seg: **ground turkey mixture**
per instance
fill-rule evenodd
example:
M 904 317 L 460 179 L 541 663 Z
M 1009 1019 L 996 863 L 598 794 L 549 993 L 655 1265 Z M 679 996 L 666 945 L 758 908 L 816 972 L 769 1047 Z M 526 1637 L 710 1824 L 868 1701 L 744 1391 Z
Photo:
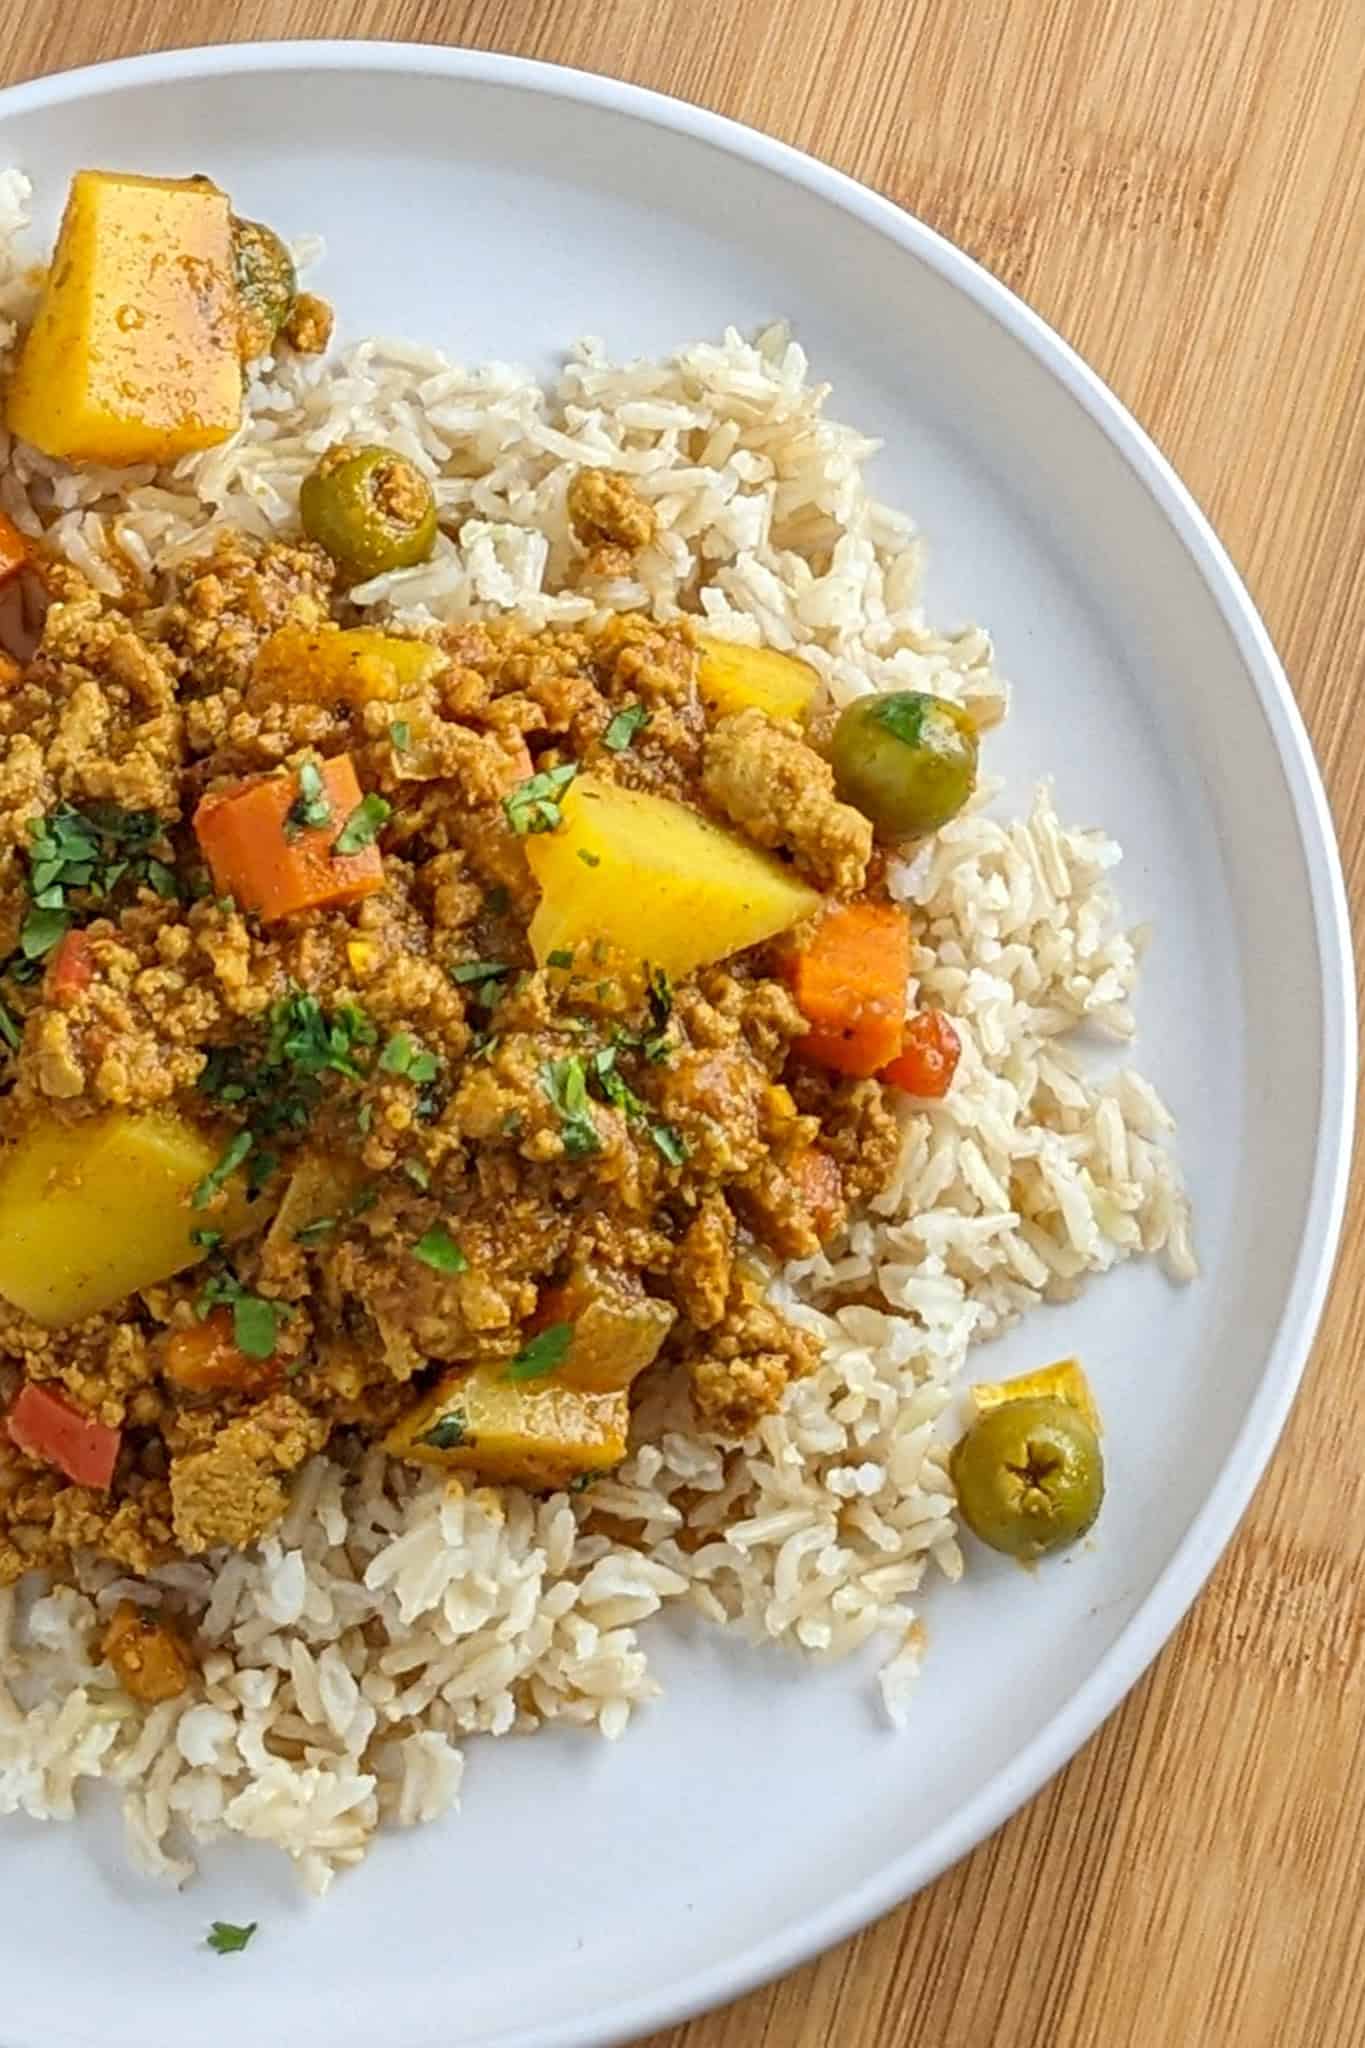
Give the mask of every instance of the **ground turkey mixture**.
M 40 1131 L 63 1143 L 154 1116 L 215 1162 L 181 1201 L 191 1264 L 71 1322 L 0 1301 L 0 1583 L 87 1545 L 130 1569 L 255 1538 L 281 1514 L 293 1471 L 341 1431 L 533 1484 L 565 1483 L 613 1438 L 602 1403 L 622 1403 L 642 1371 L 686 1374 L 700 1423 L 738 1437 L 813 1363 L 812 1341 L 764 1298 L 772 1262 L 812 1255 L 889 1172 L 897 1130 L 879 1082 L 811 1068 L 792 1049 L 806 1031 L 775 940 L 673 981 L 644 961 L 578 949 L 537 964 L 527 930 L 541 896 L 526 849 L 554 824 L 571 775 L 675 799 L 777 858 L 828 901 L 879 895 L 870 826 L 835 795 L 829 767 L 792 725 L 703 707 L 692 628 L 625 614 L 583 631 L 461 626 L 354 656 L 339 683 L 337 627 L 356 627 L 321 549 L 222 536 L 164 604 L 110 601 L 49 564 L 47 620 L 33 658 L 0 676 L 0 1140 L 11 1159 Z M 611 473 L 586 472 L 570 498 L 576 533 L 602 573 L 652 534 L 652 515 Z M 221 885 L 233 841 L 203 823 L 237 813 L 244 790 L 271 805 L 280 840 L 267 915 Z M 142 1638 L 126 1614 L 113 1630 L 120 1662 L 162 1692 L 176 1683 L 177 1645 Z M 336 871 L 331 901 L 287 907 L 318 841 Z M 151 1198 L 129 1183 L 122 1232 L 137 1236 Z M 83 1436 L 78 1456 L 54 1448 L 53 1415 Z M 546 1444 L 510 1406 L 536 1397 Z

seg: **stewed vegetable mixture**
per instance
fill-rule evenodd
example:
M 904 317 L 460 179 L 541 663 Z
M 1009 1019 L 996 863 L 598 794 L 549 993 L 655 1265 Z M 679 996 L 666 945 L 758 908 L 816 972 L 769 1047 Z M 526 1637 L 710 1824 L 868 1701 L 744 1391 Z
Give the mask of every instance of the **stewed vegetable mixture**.
M 302 488 L 298 539 L 264 544 L 226 530 L 166 588 L 107 598 L 11 530 L 0 534 L 0 568 L 48 607 L 36 649 L 0 678 L 0 1583 L 88 1547 L 130 1569 L 257 1538 L 283 1511 L 291 1472 L 319 1448 L 381 1439 L 393 1456 L 538 1488 L 581 1486 L 622 1459 L 641 1375 L 679 1375 L 705 1427 L 743 1437 L 813 1363 L 813 1341 L 766 1298 L 773 1264 L 814 1254 L 885 1181 L 898 1146 L 893 1095 L 943 1096 L 960 1050 L 945 1014 L 905 1015 L 912 931 L 885 884 L 885 848 L 933 833 L 973 790 L 978 735 L 956 705 L 908 691 L 812 718 L 818 677 L 788 654 L 708 640 L 689 624 L 609 612 L 573 631 L 465 624 L 402 634 L 361 623 L 350 589 L 431 553 L 439 512 L 427 480 L 393 449 L 342 444 L 327 450 Z M 83 461 L 161 460 L 222 438 L 236 425 L 246 364 L 268 349 L 325 340 L 327 309 L 299 294 L 284 246 L 210 184 L 79 174 L 47 291 L 8 394 L 10 425 L 51 454 Z M 575 535 L 606 574 L 651 540 L 654 514 L 622 475 L 584 469 L 568 493 Z M 183 1684 L 181 1652 L 130 1608 L 105 1644 L 130 1689 L 151 1700 Z M 1076 1432 L 1046 1415 L 1048 1458 L 1070 1457 Z M 1092 1506 L 1079 1476 L 1072 1524 Z

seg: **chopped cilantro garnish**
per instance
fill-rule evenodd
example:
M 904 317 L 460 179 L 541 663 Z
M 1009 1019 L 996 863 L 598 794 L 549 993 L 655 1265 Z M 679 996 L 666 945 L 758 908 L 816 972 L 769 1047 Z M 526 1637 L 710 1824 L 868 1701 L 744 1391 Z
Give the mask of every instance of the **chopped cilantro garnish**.
M 227 1306 L 232 1310 L 234 1340 L 239 1350 L 252 1359 L 263 1360 L 275 1355 L 280 1320 L 294 1313 L 288 1305 L 270 1300 L 250 1291 L 229 1271 L 210 1275 L 193 1303 L 197 1317 L 202 1321 L 218 1306 Z
M 2 999 L 0 999 L 0 1038 L 12 1051 L 18 1050 L 21 1042 L 21 1034 L 19 1025 Z
M 467 1258 L 444 1225 L 437 1224 L 424 1233 L 412 1246 L 413 1256 L 437 1271 L 455 1274 L 465 1271 L 468 1266 Z
M 452 981 L 457 985 L 481 989 L 483 1001 L 491 1001 L 490 987 L 511 972 L 508 964 L 500 961 L 488 959 L 463 962 L 453 966 L 449 970 Z
M 391 806 L 382 796 L 372 792 L 363 797 L 349 814 L 332 846 L 333 855 L 347 856 L 356 854 L 373 844 L 380 830 L 391 814 Z
M 601 1141 L 592 1118 L 588 1099 L 586 1074 L 583 1059 L 576 1055 L 544 1063 L 540 1069 L 541 1085 L 561 1118 L 561 1137 L 566 1154 L 572 1158 L 584 1157 L 601 1150 Z
M 617 1047 L 601 1047 L 593 1056 L 590 1069 L 591 1077 L 604 1099 L 621 1110 L 629 1117 L 642 1118 L 647 1115 L 647 1107 L 631 1089 L 617 1069 Z
M 404 1161 L 402 1170 L 415 1187 L 424 1192 L 430 1188 L 430 1173 L 424 1162 L 416 1158 L 411 1158 Z
M 276 1303 L 258 1295 L 243 1293 L 233 1304 L 234 1339 L 238 1348 L 247 1356 L 260 1361 L 273 1356 L 277 1343 L 279 1310 Z
M 567 1322 L 559 1322 L 550 1325 L 529 1340 L 512 1361 L 503 1377 L 508 1381 L 519 1382 L 537 1379 L 548 1375 L 562 1363 L 572 1341 L 573 1325 Z
M 670 1124 L 659 1122 L 650 1126 L 650 1136 L 656 1147 L 665 1159 L 673 1166 L 682 1166 L 688 1155 L 688 1146 L 680 1133 Z
M 333 811 L 320 770 L 315 763 L 307 761 L 300 765 L 297 776 L 299 794 L 286 813 L 283 827 L 284 837 L 291 841 L 297 839 L 304 830 L 321 828 L 331 822 Z
M 590 868 L 595 868 L 601 865 L 601 857 L 587 849 L 580 847 L 577 851 L 577 856 L 581 862 Z
M 563 969 L 572 968 L 574 961 L 574 955 L 571 949 L 554 949 L 546 957 L 546 964 L 551 967 Z
M 352 1217 L 357 1217 L 367 1212 L 375 1206 L 379 1198 L 378 1189 L 372 1185 L 367 1185 L 358 1190 L 351 1203 L 349 1212 Z
M 372 1128 L 373 1116 L 373 1105 L 368 1101 L 362 1103 L 356 1111 L 356 1124 L 362 1135 L 368 1135 Z
M 42 907 L 30 910 L 23 921 L 20 931 L 20 949 L 25 959 L 34 960 L 41 959 L 54 948 L 72 924 L 70 914 L 66 909 Z
M 94 803 L 81 810 L 65 804 L 30 822 L 28 857 L 31 906 L 20 929 L 20 949 L 26 961 L 44 958 L 77 917 L 84 917 L 106 900 L 125 879 L 136 886 L 149 886 L 163 897 L 175 898 L 179 892 L 176 875 L 170 865 L 150 850 L 166 837 L 160 817 L 151 810 L 128 811 L 113 803 Z M 82 893 L 88 901 L 79 905 L 71 903 L 72 892 Z
M 206 1174 L 193 1191 L 191 1201 L 193 1208 L 202 1209 L 208 1206 L 230 1177 L 245 1160 L 253 1148 L 254 1138 L 250 1131 L 239 1131 L 234 1135 L 216 1165 Z
M 476 1034 L 471 1042 L 470 1057 L 474 1059 L 490 1060 L 501 1041 L 501 1033 L 488 1031 Z
M 254 1921 L 243 1926 L 221 1921 L 214 1921 L 206 1940 L 206 1946 L 219 1955 L 238 1953 L 244 1950 L 257 1931 L 258 1923 Z
M 468 1431 L 466 1418 L 456 1410 L 437 1420 L 436 1424 L 419 1438 L 419 1442 L 439 1450 L 447 1450 L 472 1444 L 474 1440 Z
M 224 1233 L 220 1230 L 208 1228 L 197 1228 L 190 1231 L 190 1242 L 198 1248 L 208 1251 L 216 1249 L 223 1241 Z
M 391 744 L 396 752 L 405 752 L 409 749 L 411 738 L 410 727 L 407 721 L 397 720 L 389 724 L 388 733 Z
M 603 734 L 603 746 L 614 752 L 623 752 L 630 747 L 636 735 L 650 723 L 651 714 L 642 704 L 635 702 L 617 712 L 609 722 Z
M 316 1219 L 294 1231 L 294 1242 L 307 1247 L 323 1241 L 336 1227 L 337 1217 L 325 1216 Z
M 577 763 L 568 762 L 554 768 L 534 774 L 519 784 L 502 799 L 505 813 L 512 830 L 520 836 L 553 831 L 560 824 L 562 814 L 557 800 L 578 773 Z
M 439 1061 L 433 1053 L 419 1047 L 409 1034 L 400 1031 L 388 1040 L 379 1057 L 378 1065 L 382 1071 L 406 1078 L 419 1086 L 434 1079 L 439 1069 Z
M 276 1171 L 280 1163 L 278 1155 L 268 1150 L 255 1150 L 251 1156 L 247 1170 L 247 1187 L 250 1195 L 259 1194 Z

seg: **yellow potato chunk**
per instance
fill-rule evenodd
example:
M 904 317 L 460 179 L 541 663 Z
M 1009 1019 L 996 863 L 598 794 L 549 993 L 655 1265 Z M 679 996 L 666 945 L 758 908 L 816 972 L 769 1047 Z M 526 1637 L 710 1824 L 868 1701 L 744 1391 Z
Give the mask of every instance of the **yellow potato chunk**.
M 235 1236 L 257 1219 L 260 1208 L 249 1208 L 240 1173 L 229 1182 L 221 1203 L 195 1211 L 189 1198 L 222 1155 L 222 1143 L 170 1114 L 113 1114 L 72 1125 L 46 1122 L 31 1128 L 0 1157 L 0 1294 L 44 1326 L 57 1328 L 114 1306 L 139 1289 L 161 1282 L 202 1259 L 205 1251 L 191 1242 L 191 1232 L 202 1226 Z
M 618 957 L 646 962 L 676 978 L 775 936 L 813 914 L 822 899 L 774 859 L 668 797 L 621 788 L 585 774 L 571 784 L 560 801 L 562 821 L 555 831 L 526 837 L 527 858 L 543 894 L 528 931 L 536 960 L 543 965 L 551 952 L 601 940 Z
M 1078 1360 L 1073 1357 L 1060 1360 L 1047 1366 L 1002 1382 L 980 1382 L 970 1389 L 971 1398 L 978 1416 L 1011 1401 L 1034 1398 L 1049 1398 L 1062 1401 L 1078 1411 L 1098 1435 L 1101 1430 L 1099 1412 L 1087 1378 Z
M 676 1318 L 676 1310 L 668 1303 L 647 1295 L 636 1277 L 610 1273 L 585 1264 L 577 1268 L 563 1285 L 545 1292 L 539 1301 L 536 1322 L 541 1328 L 566 1321 L 573 1330 L 567 1351 L 554 1372 L 559 1384 L 587 1393 L 624 1392 L 657 1356 Z
M 349 1157 L 310 1152 L 303 1155 L 292 1172 L 263 1246 L 267 1258 L 279 1258 L 301 1233 L 329 1219 L 333 1222 L 345 1221 L 364 1179 L 364 1169 Z
M 250 694 L 252 701 L 314 702 L 358 707 L 372 701 L 392 701 L 409 696 L 450 664 L 439 648 L 424 642 L 385 634 L 373 628 L 309 630 L 295 623 L 278 628 L 261 646 L 254 665 Z
M 705 704 L 724 715 L 755 707 L 771 717 L 803 720 L 821 681 L 816 671 L 800 659 L 774 650 L 753 647 L 702 635 L 698 687 Z
M 611 1469 L 625 1457 L 629 1419 L 629 1400 L 625 1393 L 584 1393 L 552 1379 L 522 1382 L 508 1380 L 506 1363 L 496 1362 L 449 1374 L 390 1431 L 384 1448 L 407 1461 L 454 1470 L 471 1470 L 488 1479 L 545 1491 L 562 1487 L 581 1474 Z
M 7 418 L 11 431 L 55 458 L 120 465 L 167 461 L 225 440 L 239 424 L 242 397 L 238 297 L 233 272 L 230 205 L 227 196 L 209 183 L 83 171 L 75 173 L 45 289 L 8 389 Z

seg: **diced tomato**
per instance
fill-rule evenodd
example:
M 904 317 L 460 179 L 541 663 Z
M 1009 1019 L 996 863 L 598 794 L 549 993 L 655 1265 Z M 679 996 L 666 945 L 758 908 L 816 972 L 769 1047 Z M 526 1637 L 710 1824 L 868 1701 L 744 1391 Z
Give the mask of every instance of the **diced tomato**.
M 94 976 L 94 957 L 92 941 L 83 930 L 71 930 L 66 933 L 54 951 L 47 970 L 46 981 L 48 994 L 55 996 L 78 994 L 89 986 Z
M 232 1314 L 226 1308 L 215 1309 L 204 1321 L 170 1331 L 165 1340 L 162 1355 L 163 1369 L 167 1378 L 189 1393 L 200 1394 L 258 1386 L 270 1376 L 261 1363 L 247 1359 L 235 1342 Z
M 50 1387 L 29 1383 L 20 1391 L 5 1420 L 10 1439 L 24 1453 L 58 1468 L 76 1484 L 105 1491 L 111 1483 L 121 1443 L 121 1431 L 91 1418 Z
M 920 1011 L 906 1023 L 901 1054 L 882 1070 L 880 1078 L 886 1083 L 921 1099 L 940 1099 L 945 1096 L 955 1075 L 961 1052 L 960 1038 L 950 1019 L 941 1010 Z
M 0 512 L 0 583 L 6 583 L 27 564 L 31 555 L 31 544 L 23 533 L 4 515 Z

